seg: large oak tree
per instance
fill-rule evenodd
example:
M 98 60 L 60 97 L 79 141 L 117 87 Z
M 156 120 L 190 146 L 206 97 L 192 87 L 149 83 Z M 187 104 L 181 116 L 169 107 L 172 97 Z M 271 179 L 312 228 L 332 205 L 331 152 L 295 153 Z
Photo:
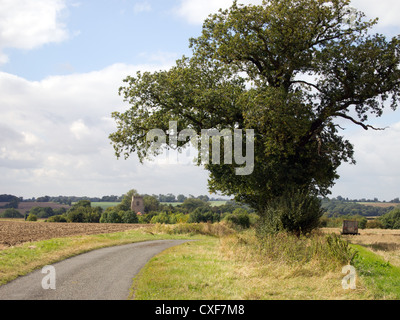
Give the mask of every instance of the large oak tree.
M 258 6 L 233 4 L 231 8 L 210 16 L 204 23 L 201 36 L 189 40 L 194 55 L 178 60 L 175 66 L 166 71 L 138 73 L 125 79 L 126 85 L 119 92 L 131 106 L 125 113 L 113 113 L 118 128 L 110 137 L 118 157 L 136 152 L 142 161 L 152 152 L 151 145 L 146 139 L 146 133 L 155 127 L 167 131 L 171 120 L 178 120 L 178 131 L 189 128 L 200 134 L 202 129 L 255 129 L 255 165 L 252 175 L 236 175 L 234 169 L 238 164 L 207 164 L 210 190 L 234 196 L 236 200 L 248 203 L 262 213 L 268 203 L 293 188 L 299 188 L 315 195 L 327 195 L 338 177 L 337 169 L 343 161 L 354 162 L 353 145 L 340 134 L 339 118 L 367 130 L 379 130 L 369 124 L 369 116 L 381 116 L 385 106 L 395 109 L 399 101 L 400 78 L 399 61 L 400 37 L 388 39 L 378 34 L 371 34 L 371 29 L 379 20 L 367 20 L 364 14 L 352 8 L 349 0 L 269 0 Z M 184 148 L 188 144 L 180 141 L 179 148 Z

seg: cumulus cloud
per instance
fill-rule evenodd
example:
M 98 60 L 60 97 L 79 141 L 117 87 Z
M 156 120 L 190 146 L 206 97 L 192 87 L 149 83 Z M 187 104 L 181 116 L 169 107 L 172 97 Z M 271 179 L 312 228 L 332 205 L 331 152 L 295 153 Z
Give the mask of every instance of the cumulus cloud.
M 400 21 L 398 17 L 398 13 L 400 12 L 400 1 L 396 0 L 380 0 L 377 6 L 377 1 L 373 0 L 353 0 L 351 4 L 353 6 L 359 10 L 365 13 L 369 19 L 379 18 L 379 26 L 384 27 L 400 27 Z
M 6 48 L 13 48 L 29 50 L 36 48 L 48 43 L 65 41 L 68 37 L 68 32 L 65 25 L 60 20 L 60 15 L 66 8 L 65 0 L 0 0 L 0 64 L 8 62 L 8 56 L 2 52 Z
M 344 135 L 354 146 L 356 165 L 344 164 L 339 168 L 339 174 L 341 177 L 336 185 L 332 190 L 334 196 L 340 195 L 357 198 L 367 198 L 372 199 L 376 197 L 381 200 L 391 200 L 399 196 L 400 190 L 397 183 L 400 179 L 400 167 L 398 161 L 400 154 L 400 150 L 396 146 L 400 144 L 400 122 L 390 113 L 377 122 L 384 123 L 389 126 L 383 131 L 364 130 L 360 128 L 353 128 L 353 130 Z M 394 119 L 391 122 L 390 118 Z
M 206 192 L 207 176 L 201 168 L 175 165 L 154 166 L 151 162 L 142 166 L 134 155 L 128 160 L 116 160 L 108 135 L 116 130 L 116 125 L 111 116 L 112 111 L 124 111 L 129 107 L 118 94 L 118 88 L 123 84 L 122 80 L 128 75 L 134 75 L 138 70 L 151 71 L 170 68 L 169 65 L 162 66 L 148 65 L 135 66 L 123 64 L 115 64 L 101 70 L 87 73 L 48 77 L 40 81 L 31 81 L 0 71 L 0 159 L 0 172 L 3 186 L 8 186 L 4 192 L 26 197 L 45 195 L 78 195 L 99 196 L 112 193 L 121 194 L 133 188 L 142 193 L 165 193 L 166 191 L 178 194 L 185 191 L 194 194 Z M 190 181 L 199 181 L 199 185 L 183 186 Z

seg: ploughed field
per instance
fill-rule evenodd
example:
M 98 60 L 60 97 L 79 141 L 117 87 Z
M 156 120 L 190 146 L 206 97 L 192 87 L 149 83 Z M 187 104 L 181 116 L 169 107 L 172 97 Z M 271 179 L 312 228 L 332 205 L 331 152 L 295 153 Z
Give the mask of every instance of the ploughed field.
M 0 249 L 4 249 L 5 247 L 14 246 L 26 242 L 30 242 L 64 237 L 84 235 L 100 234 L 109 233 L 120 232 L 133 229 L 137 229 L 146 227 L 146 225 L 130 224 L 111 224 L 89 223 L 57 223 L 35 222 L 0 220 Z

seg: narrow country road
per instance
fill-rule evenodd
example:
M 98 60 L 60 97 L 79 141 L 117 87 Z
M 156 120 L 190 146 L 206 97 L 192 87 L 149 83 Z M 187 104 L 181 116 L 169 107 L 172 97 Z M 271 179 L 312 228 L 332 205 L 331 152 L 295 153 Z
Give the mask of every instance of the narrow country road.
M 41 281 L 51 273 L 42 273 L 41 269 L 13 281 L 0 287 L 0 300 L 126 300 L 129 295 L 129 291 L 132 284 L 132 279 L 152 257 L 166 249 L 187 242 L 183 240 L 162 240 L 137 243 L 114 247 L 100 249 L 76 256 L 52 265 L 55 276 L 55 288 L 44 289 Z

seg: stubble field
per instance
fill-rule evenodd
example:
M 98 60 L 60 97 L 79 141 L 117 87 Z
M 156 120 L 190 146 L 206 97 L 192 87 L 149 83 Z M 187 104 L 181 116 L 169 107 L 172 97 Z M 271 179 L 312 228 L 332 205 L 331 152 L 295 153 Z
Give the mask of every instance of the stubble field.
M 88 223 L 83 224 L 73 223 L 60 223 L 30 222 L 22 221 L 0 220 L 0 250 L 8 247 L 13 246 L 27 242 L 46 240 L 54 238 L 58 238 L 74 236 L 99 234 L 119 232 L 147 227 L 146 225 L 130 224 L 110 224 Z

